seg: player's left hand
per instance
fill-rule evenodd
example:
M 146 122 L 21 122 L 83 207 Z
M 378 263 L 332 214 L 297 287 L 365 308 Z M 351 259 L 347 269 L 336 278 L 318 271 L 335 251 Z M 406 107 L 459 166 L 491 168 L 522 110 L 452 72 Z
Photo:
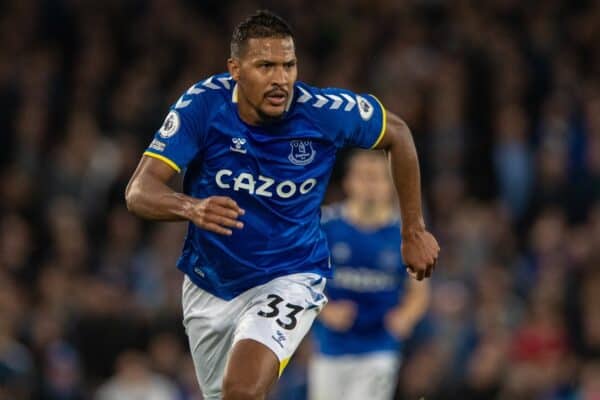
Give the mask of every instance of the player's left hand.
M 412 277 L 418 280 L 430 277 L 435 267 L 437 261 L 440 248 L 434 236 L 423 228 L 417 230 L 403 231 L 402 236 L 402 241 L 401 250 L 404 263 L 407 267 L 407 270 Z
M 335 300 L 328 303 L 321 312 L 320 318 L 323 323 L 331 329 L 340 332 L 344 332 L 351 328 L 356 319 L 357 311 L 357 305 L 353 302 L 349 300 Z

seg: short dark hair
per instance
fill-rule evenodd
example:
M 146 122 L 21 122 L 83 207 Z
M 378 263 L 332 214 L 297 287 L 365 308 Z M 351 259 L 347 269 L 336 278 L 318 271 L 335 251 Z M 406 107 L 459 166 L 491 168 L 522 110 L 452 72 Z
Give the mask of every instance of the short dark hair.
M 287 22 L 277 15 L 267 10 L 260 10 L 255 13 L 244 20 L 234 29 L 230 46 L 231 57 L 239 57 L 242 52 L 244 47 L 249 39 L 254 38 L 272 38 L 270 37 L 282 38 L 289 37 L 294 38 L 293 32 Z

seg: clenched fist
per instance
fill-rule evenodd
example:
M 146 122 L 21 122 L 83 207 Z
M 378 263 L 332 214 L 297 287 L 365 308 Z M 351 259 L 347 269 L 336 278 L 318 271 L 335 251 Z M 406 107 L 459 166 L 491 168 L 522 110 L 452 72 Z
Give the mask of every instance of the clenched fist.
M 404 263 L 407 267 L 407 270 L 411 276 L 418 280 L 430 277 L 435 267 L 440 249 L 439 245 L 433 235 L 424 229 L 407 231 L 406 233 L 403 230 L 401 250 Z

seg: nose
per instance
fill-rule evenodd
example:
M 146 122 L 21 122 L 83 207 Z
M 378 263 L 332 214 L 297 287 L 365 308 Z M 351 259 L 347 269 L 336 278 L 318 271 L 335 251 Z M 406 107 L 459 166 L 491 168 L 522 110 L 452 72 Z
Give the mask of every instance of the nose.
M 289 80 L 289 76 L 288 72 L 284 66 L 283 65 L 279 65 L 275 67 L 272 77 L 272 83 L 279 86 L 283 86 L 287 85 Z

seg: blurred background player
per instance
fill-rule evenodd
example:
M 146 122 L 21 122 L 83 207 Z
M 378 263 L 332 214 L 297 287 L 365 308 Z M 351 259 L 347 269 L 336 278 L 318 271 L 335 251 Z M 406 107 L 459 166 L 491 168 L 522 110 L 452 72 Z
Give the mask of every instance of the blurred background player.
M 309 367 L 309 400 L 346 399 L 390 400 L 393 396 L 400 360 L 401 341 L 410 335 L 414 327 L 426 311 L 429 303 L 429 284 L 409 278 L 397 244 L 400 240 L 400 222 L 385 156 L 378 152 L 355 151 L 350 157 L 343 184 L 347 197 L 344 202 L 326 207 L 323 212 L 322 225 L 331 250 L 334 268 L 334 279 L 328 283 L 326 292 L 329 300 L 313 330 L 316 341 L 316 352 Z

